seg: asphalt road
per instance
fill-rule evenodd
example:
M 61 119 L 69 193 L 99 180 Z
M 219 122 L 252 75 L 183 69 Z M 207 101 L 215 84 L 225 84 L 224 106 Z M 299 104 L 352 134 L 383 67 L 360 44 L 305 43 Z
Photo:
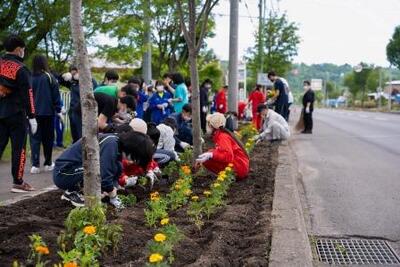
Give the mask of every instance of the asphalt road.
M 390 114 L 319 109 L 314 112 L 314 133 L 310 135 L 295 134 L 292 139 L 292 144 L 298 159 L 304 193 L 305 206 L 308 210 L 310 226 L 312 234 L 320 236 L 354 236 L 377 237 L 400 241 L 400 115 Z

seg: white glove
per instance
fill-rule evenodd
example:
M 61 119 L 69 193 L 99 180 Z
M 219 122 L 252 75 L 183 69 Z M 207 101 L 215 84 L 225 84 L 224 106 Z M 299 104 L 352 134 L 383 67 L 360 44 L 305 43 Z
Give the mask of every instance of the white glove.
M 31 118 L 33 119 L 29 119 L 30 128 L 31 132 L 33 135 L 37 132 L 37 128 L 38 126 L 37 122 L 35 118 Z
M 191 146 L 190 145 L 190 144 L 186 142 L 181 141 L 179 145 L 180 145 L 182 149 L 184 149 Z
M 219 104 L 219 109 L 221 109 L 225 106 L 222 104 L 220 106 Z
M 163 103 L 165 104 L 161 104 L 165 107 L 163 108 L 168 108 L 169 104 L 167 103 Z
M 138 178 L 137 176 L 131 176 L 126 179 L 125 188 L 127 188 L 135 186 L 137 184 Z
M 310 108 L 308 107 L 305 108 L 305 113 L 310 113 Z
M 65 73 L 62 75 L 63 80 L 67 82 L 72 80 L 72 74 L 69 72 Z
M 161 175 L 162 173 L 161 169 L 158 167 L 157 167 L 153 169 L 153 172 L 157 175 Z
M 157 178 L 156 174 L 152 171 L 148 171 L 146 175 L 146 177 L 148 177 L 150 181 L 150 187 L 152 190 L 152 188 L 154 184 L 154 182 Z
M 262 136 L 260 135 L 255 135 L 255 137 L 254 135 L 252 139 L 255 141 L 258 141 L 262 139 Z
M 117 209 L 123 209 L 124 207 L 123 203 L 122 202 L 119 198 L 120 197 L 116 196 L 112 198 L 110 196 L 110 204 L 111 204 Z
M 199 156 L 196 160 L 196 162 L 201 163 L 203 163 L 211 159 L 212 159 L 213 156 L 212 152 L 206 152 L 200 155 Z
M 201 144 L 204 144 L 205 142 L 205 141 L 201 136 Z
M 202 112 L 205 113 L 207 113 L 208 109 L 207 106 L 203 106 L 202 108 Z

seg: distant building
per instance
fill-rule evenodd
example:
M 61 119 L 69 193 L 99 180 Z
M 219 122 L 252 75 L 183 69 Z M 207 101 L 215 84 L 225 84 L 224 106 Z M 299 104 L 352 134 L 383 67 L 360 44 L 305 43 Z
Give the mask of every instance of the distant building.
M 395 95 L 400 94 L 400 80 L 396 80 L 391 82 L 387 82 L 386 81 L 385 86 L 383 91 L 387 94 L 390 94 L 391 86 L 392 88 L 392 95 Z

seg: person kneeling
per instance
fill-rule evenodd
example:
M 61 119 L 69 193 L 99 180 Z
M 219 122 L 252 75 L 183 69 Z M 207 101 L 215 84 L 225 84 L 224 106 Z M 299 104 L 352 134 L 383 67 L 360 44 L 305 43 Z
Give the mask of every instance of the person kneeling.
M 202 154 L 196 159 L 197 167 L 201 164 L 210 171 L 216 174 L 223 170 L 231 163 L 233 164 L 233 168 L 236 174 L 237 180 L 243 180 L 248 176 L 249 170 L 249 157 L 245 149 L 242 144 L 230 131 L 225 128 L 226 120 L 223 114 L 217 112 L 207 116 L 207 132 L 212 134 L 212 137 L 215 144 L 215 148 L 210 150 L 207 152 Z
M 111 134 L 99 134 L 100 158 L 101 192 L 103 196 L 109 195 L 110 199 L 110 203 L 117 208 L 122 208 L 123 206 L 117 195 L 117 191 L 116 186 L 122 171 L 121 162 L 123 158 L 127 158 L 145 169 L 152 159 L 154 151 L 153 144 L 149 137 L 141 133 L 130 131 L 132 132 L 123 133 L 118 136 Z M 75 206 L 84 206 L 84 199 L 78 192 L 83 185 L 84 173 L 82 158 L 82 141 L 79 140 L 61 154 L 61 156 L 56 160 L 53 175 L 54 184 L 59 188 L 65 191 L 61 198 L 70 202 Z
M 253 137 L 254 141 L 259 141 L 263 140 L 272 141 L 285 140 L 290 137 L 290 133 L 289 126 L 287 122 L 284 117 L 279 114 L 271 109 L 269 109 L 265 104 L 260 104 L 257 108 L 258 113 L 260 114 L 263 121 L 261 131 L 260 129 L 260 134 Z

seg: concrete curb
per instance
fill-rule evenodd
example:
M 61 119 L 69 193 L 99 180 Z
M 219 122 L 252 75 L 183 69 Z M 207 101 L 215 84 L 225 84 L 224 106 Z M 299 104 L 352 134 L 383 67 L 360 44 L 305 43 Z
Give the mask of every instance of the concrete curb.
M 272 239 L 271 250 L 269 260 L 269 266 L 272 267 L 305 266 L 303 267 L 313 266 L 312 259 L 312 253 L 304 219 L 302 207 L 296 183 L 298 169 L 297 166 L 297 161 L 289 144 L 282 144 L 279 149 L 279 163 L 276 171 L 275 180 L 275 190 L 273 203 L 272 220 Z

